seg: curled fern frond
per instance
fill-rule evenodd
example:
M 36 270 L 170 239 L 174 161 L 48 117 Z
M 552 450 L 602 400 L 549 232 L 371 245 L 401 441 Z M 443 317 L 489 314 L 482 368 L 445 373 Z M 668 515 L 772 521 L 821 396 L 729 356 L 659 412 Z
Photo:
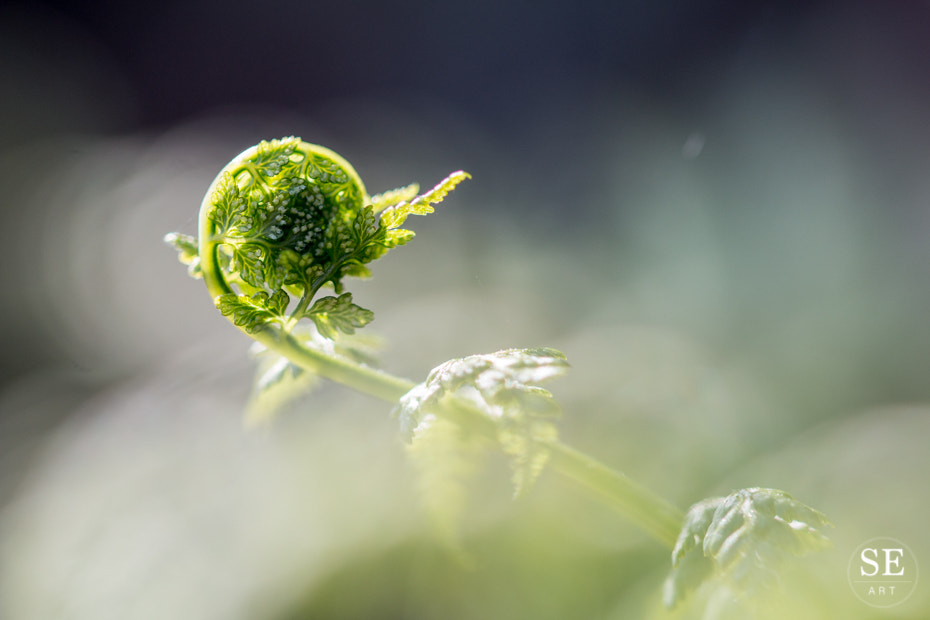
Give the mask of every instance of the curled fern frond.
M 201 209 L 201 257 L 214 248 L 231 256 L 230 268 L 253 287 L 269 291 L 287 285 L 304 287 L 329 283 L 339 288 L 347 263 L 364 252 L 368 236 L 373 235 L 376 227 L 372 221 L 359 232 L 357 222 L 363 218 L 367 195 L 360 177 L 346 160 L 328 149 L 292 137 L 261 143 L 245 151 L 224 167 L 208 191 Z M 321 281 L 317 284 L 307 276 L 314 276 Z
M 456 171 L 431 190 L 419 196 L 416 183 L 370 198 L 361 179 L 350 163 L 332 150 L 291 137 L 261 142 L 241 153 L 223 168 L 208 189 L 201 206 L 199 238 L 173 232 L 164 239 L 178 250 L 180 260 L 189 266 L 190 275 L 203 278 L 219 310 L 250 335 L 269 328 L 290 332 L 300 319 L 312 320 L 322 335 L 333 339 L 338 332 L 349 333 L 371 321 L 373 314 L 342 296 L 345 278 L 369 276 L 367 264 L 414 237 L 413 232 L 400 227 L 408 215 L 425 215 L 469 174 Z M 289 314 L 275 302 L 284 293 L 298 300 Z M 321 299 L 311 306 L 319 289 L 331 285 L 339 296 Z
M 832 525 L 823 514 L 799 502 L 784 491 L 761 488 L 749 488 L 736 491 L 725 497 L 710 498 L 697 503 L 688 511 L 680 534 L 672 552 L 672 570 L 664 585 L 664 603 L 671 609 L 700 585 L 711 580 L 718 580 L 738 592 L 749 592 L 767 584 L 781 561 L 788 555 L 801 555 L 826 548 L 830 543 L 821 530 Z

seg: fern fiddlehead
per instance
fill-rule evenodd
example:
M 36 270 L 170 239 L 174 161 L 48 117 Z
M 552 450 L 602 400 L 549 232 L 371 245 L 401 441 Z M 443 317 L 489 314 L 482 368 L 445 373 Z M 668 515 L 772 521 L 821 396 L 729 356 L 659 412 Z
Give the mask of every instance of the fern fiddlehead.
M 416 186 L 393 191 L 387 198 L 370 199 L 358 174 L 349 163 L 333 151 L 292 137 L 261 143 L 241 153 L 223 168 L 208 190 L 200 209 L 199 228 L 200 268 L 211 296 L 222 301 L 221 311 L 251 334 L 273 322 L 288 331 L 301 318 L 310 318 L 322 332 L 332 333 L 332 329 L 349 332 L 370 322 L 372 315 L 351 303 L 351 296 L 340 295 L 314 309 L 309 304 L 323 285 L 331 285 L 339 295 L 343 291 L 343 277 L 370 275 L 365 265 L 412 238 L 413 232 L 400 228 L 406 214 L 431 212 L 430 202 L 437 202 L 467 175 L 461 172 L 451 175 L 433 191 L 415 200 Z M 283 316 L 292 295 L 299 299 L 288 317 Z M 391 209 L 378 217 L 377 210 Z
M 337 381 L 350 380 L 356 388 L 378 397 L 395 400 L 409 388 L 409 383 L 325 350 L 327 342 L 340 333 L 351 334 L 371 321 L 374 313 L 354 303 L 351 293 L 343 292 L 343 278 L 369 276 L 367 265 L 393 248 L 407 243 L 415 233 L 401 227 L 408 215 L 425 215 L 469 174 L 460 171 L 450 175 L 430 191 L 418 196 L 417 184 L 369 197 L 360 176 L 344 158 L 324 147 L 289 137 L 260 143 L 237 155 L 221 170 L 208 189 L 202 203 L 199 218 L 199 239 L 172 232 L 165 240 L 176 247 L 193 277 L 202 277 L 219 311 L 249 336 L 298 367 Z M 308 331 L 296 328 L 306 318 L 314 327 Z M 332 287 L 336 295 L 318 296 L 322 288 Z

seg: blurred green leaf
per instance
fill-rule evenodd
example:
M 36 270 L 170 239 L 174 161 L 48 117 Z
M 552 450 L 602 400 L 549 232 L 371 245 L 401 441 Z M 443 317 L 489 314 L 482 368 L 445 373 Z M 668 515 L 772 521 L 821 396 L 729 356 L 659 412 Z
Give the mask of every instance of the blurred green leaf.
M 503 450 L 511 459 L 515 492 L 517 496 L 528 489 L 542 471 L 550 455 L 545 443 L 557 440 L 557 429 L 547 419 L 559 414 L 560 408 L 551 393 L 535 384 L 564 374 L 570 368 L 563 354 L 552 348 L 531 348 L 527 349 L 510 349 L 451 360 L 433 369 L 425 382 L 416 386 L 401 398 L 396 409 L 403 434 L 409 441 L 431 407 L 447 393 L 457 393 L 479 406 L 497 425 L 499 441 Z
M 672 553 L 672 570 L 664 585 L 664 603 L 671 609 L 698 587 L 711 581 L 736 592 L 751 593 L 775 580 L 777 567 L 788 554 L 799 555 L 824 549 L 831 544 L 821 531 L 831 525 L 823 514 L 799 502 L 783 491 L 760 488 L 749 488 L 736 491 L 725 497 L 711 498 L 697 503 L 688 511 L 680 534 Z
M 455 424 L 428 414 L 415 429 L 407 450 L 417 474 L 420 497 L 438 539 L 462 561 L 469 563 L 462 545 L 461 523 L 467 502 L 470 484 L 482 467 L 487 445 L 476 437 L 468 434 Z
M 270 419 L 284 407 L 310 391 L 319 382 L 319 377 L 289 362 L 287 358 L 263 348 L 257 355 L 259 359 L 255 382 L 245 413 L 246 422 L 251 424 L 262 423 Z
M 178 257 L 180 262 L 188 266 L 188 274 L 195 279 L 200 279 L 202 276 L 200 265 L 198 239 L 192 236 L 179 233 L 169 233 L 164 237 L 164 241 L 175 248 L 178 252 Z

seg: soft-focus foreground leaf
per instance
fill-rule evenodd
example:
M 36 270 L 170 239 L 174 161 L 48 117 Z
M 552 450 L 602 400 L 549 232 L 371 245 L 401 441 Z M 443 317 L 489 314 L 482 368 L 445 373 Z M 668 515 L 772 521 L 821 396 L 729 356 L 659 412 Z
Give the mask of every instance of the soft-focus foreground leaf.
M 680 534 L 672 553 L 672 570 L 664 585 L 664 603 L 671 608 L 684 600 L 690 593 L 703 584 L 713 582 L 732 593 L 731 599 L 750 595 L 773 582 L 780 563 L 787 555 L 800 555 L 829 547 L 829 541 L 821 531 L 830 524 L 823 514 L 799 502 L 783 491 L 759 488 L 750 488 L 736 491 L 725 497 L 706 499 L 692 506 L 687 514 Z
M 319 376 L 292 363 L 283 356 L 255 342 L 250 353 L 259 360 L 254 383 L 245 414 L 246 422 L 251 424 L 262 423 L 277 415 L 280 411 L 312 390 L 318 384 Z M 291 334 L 306 347 L 336 358 L 342 358 L 358 363 L 377 365 L 376 351 L 380 346 L 378 339 L 372 336 L 338 334 L 335 340 L 324 337 L 307 329 L 297 329 Z
M 470 484 L 481 468 L 487 444 L 451 422 L 428 413 L 415 430 L 407 451 L 417 474 L 420 498 L 437 538 L 462 561 L 469 562 L 461 541 L 461 520 L 466 508 Z
M 178 257 L 180 262 L 188 266 L 188 272 L 191 277 L 198 279 L 202 277 L 200 266 L 200 262 L 198 240 L 192 236 L 179 233 L 169 233 L 164 237 L 164 241 L 175 248 L 178 252 Z
M 409 391 L 399 402 L 397 410 L 402 433 L 409 441 L 423 422 L 430 407 L 447 394 L 456 393 L 474 403 L 497 424 L 499 441 L 503 450 L 511 459 L 515 492 L 519 495 L 531 485 L 542 471 L 549 457 L 546 443 L 557 438 L 555 426 L 548 420 L 561 412 L 550 392 L 536 385 L 567 372 L 568 364 L 562 352 L 548 348 L 526 349 L 509 349 L 490 354 L 475 355 L 446 362 L 431 371 L 426 381 Z
M 268 420 L 284 407 L 310 391 L 319 382 L 319 377 L 290 362 L 287 358 L 263 348 L 256 353 L 258 361 L 255 383 L 245 413 L 246 423 L 257 424 Z

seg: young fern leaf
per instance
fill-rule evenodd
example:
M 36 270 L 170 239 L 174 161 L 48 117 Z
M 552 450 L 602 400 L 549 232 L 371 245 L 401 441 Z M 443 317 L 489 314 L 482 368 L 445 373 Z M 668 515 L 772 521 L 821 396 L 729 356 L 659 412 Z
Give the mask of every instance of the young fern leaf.
M 232 318 L 234 324 L 251 334 L 265 328 L 271 322 L 283 322 L 289 300 L 288 296 L 283 290 L 279 290 L 270 295 L 264 291 L 260 291 L 251 296 L 228 294 L 220 295 L 216 300 L 217 307 L 223 315 Z
M 382 225 L 389 230 L 395 229 L 402 225 L 409 215 L 425 215 L 435 212 L 431 205 L 441 202 L 458 184 L 472 176 L 463 171 L 458 171 L 451 174 L 429 191 L 408 201 L 402 201 L 384 210 L 381 216 Z M 409 188 L 394 191 L 403 192 Z
M 363 327 L 373 320 L 374 316 L 372 312 L 353 303 L 351 293 L 345 293 L 337 297 L 330 296 L 317 299 L 304 316 L 311 319 L 322 336 L 334 340 L 339 332 L 346 334 L 354 334 L 356 329 Z
M 214 223 L 218 234 L 229 235 L 236 233 L 242 234 L 248 231 L 252 224 L 251 213 L 248 208 L 249 194 L 237 184 L 236 179 L 230 171 L 223 171 L 214 183 L 213 191 L 208 193 L 212 210 L 209 215 L 210 220 Z
M 178 257 L 180 262 L 188 266 L 188 273 L 192 278 L 197 279 L 202 278 L 200 263 L 199 251 L 197 239 L 192 236 L 179 233 L 169 233 L 164 237 L 164 241 L 168 244 L 174 246 L 178 252 Z
M 821 530 L 831 525 L 823 514 L 799 502 L 783 491 L 760 488 L 749 488 L 736 491 L 725 497 L 710 498 L 693 505 L 687 514 L 681 532 L 672 552 L 672 570 L 664 585 L 664 603 L 671 609 L 703 583 L 714 580 L 738 592 L 749 593 L 766 585 L 776 568 L 788 554 L 801 555 L 826 548 L 830 543 Z
M 255 243 L 242 243 L 231 248 L 231 267 L 238 277 L 255 289 L 261 290 L 265 287 L 266 273 L 270 278 L 272 273 L 267 273 L 263 263 L 264 248 L 260 245 Z M 279 280 L 274 282 L 278 287 L 282 284 Z
M 419 184 L 413 183 L 404 187 L 398 188 L 381 193 L 371 197 L 370 202 L 375 213 L 377 213 L 388 207 L 396 205 L 399 203 L 409 201 L 415 198 L 419 191 Z
M 290 163 L 290 159 L 301 141 L 293 136 L 279 140 L 273 140 L 260 143 L 257 147 L 252 162 L 253 169 L 260 175 L 266 178 L 271 178 L 276 176 Z
M 498 438 L 503 452 L 511 458 L 512 480 L 515 497 L 520 497 L 527 491 L 541 474 L 549 460 L 550 456 L 547 444 L 558 440 L 558 432 L 556 426 L 548 421 L 525 417 L 527 418 L 510 421 L 502 426 L 498 434 Z
M 401 398 L 395 411 L 399 419 L 402 433 L 409 441 L 423 423 L 431 406 L 436 404 L 447 394 L 455 393 L 473 402 L 496 424 L 498 440 L 502 449 L 511 459 L 515 496 L 524 493 L 539 476 L 549 458 L 547 444 L 557 440 L 557 429 L 548 419 L 559 415 L 560 409 L 550 393 L 536 384 L 564 374 L 568 369 L 568 364 L 562 352 L 549 348 L 509 349 L 490 354 L 477 355 L 451 360 L 433 369 L 425 382 L 416 386 Z

